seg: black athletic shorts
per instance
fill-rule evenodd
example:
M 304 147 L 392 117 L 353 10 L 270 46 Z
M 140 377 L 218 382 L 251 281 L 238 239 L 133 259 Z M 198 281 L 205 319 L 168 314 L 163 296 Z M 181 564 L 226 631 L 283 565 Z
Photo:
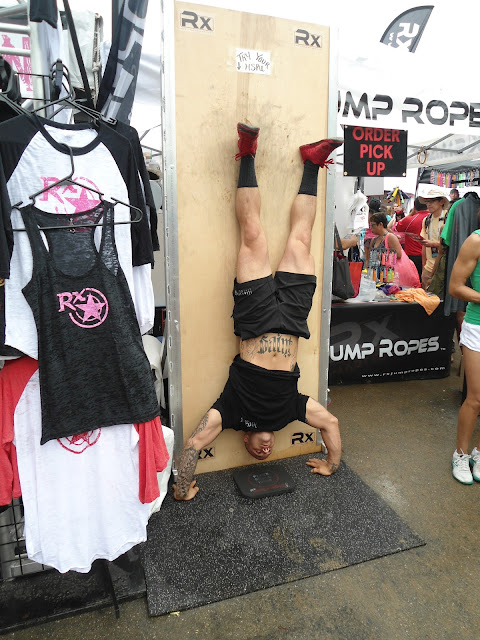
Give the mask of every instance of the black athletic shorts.
M 273 275 L 239 284 L 235 279 L 233 292 L 234 302 L 234 308 L 232 316 L 234 320 L 234 333 L 243 339 L 254 338 L 269 332 L 277 332 L 307 338 L 311 337 L 306 321 L 312 305 L 312 300 L 316 287 L 316 276 L 312 275 L 277 271 L 274 278 Z

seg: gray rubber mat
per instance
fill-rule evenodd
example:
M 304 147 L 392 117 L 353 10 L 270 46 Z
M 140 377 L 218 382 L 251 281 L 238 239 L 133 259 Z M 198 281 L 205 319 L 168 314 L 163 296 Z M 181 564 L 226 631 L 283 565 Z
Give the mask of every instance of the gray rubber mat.
M 292 476 L 296 486 L 295 492 L 253 500 L 242 497 L 233 479 L 231 470 L 198 475 L 199 492 L 193 502 L 175 502 L 170 492 L 158 513 L 150 518 L 148 540 L 142 548 L 149 614 L 155 616 L 199 606 L 356 564 L 423 545 L 424 541 L 412 532 L 406 523 L 343 462 L 335 476 L 324 478 L 311 474 L 305 463 L 310 455 L 268 463 L 269 467 L 279 464 Z

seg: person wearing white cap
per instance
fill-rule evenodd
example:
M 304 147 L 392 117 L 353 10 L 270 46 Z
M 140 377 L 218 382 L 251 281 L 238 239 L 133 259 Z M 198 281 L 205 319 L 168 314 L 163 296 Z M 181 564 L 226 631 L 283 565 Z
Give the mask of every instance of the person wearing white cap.
M 480 230 L 475 230 L 465 241 L 461 247 L 453 267 L 449 284 L 449 292 L 451 296 L 468 302 L 465 317 L 462 325 L 459 342 L 462 347 L 462 353 L 467 384 L 467 395 L 458 413 L 457 434 L 457 447 L 451 460 L 453 477 L 463 484 L 473 484 L 473 480 L 480 482 L 480 436 L 477 436 L 477 443 L 472 452 L 468 453 L 470 443 L 480 411 Z M 467 281 L 471 282 L 471 286 L 466 285 Z
M 423 289 L 427 290 L 434 274 L 436 260 L 441 246 L 440 235 L 445 222 L 450 202 L 441 189 L 437 188 L 433 188 L 424 196 L 419 196 L 419 201 L 427 205 L 429 214 L 423 221 L 420 235 L 423 239 L 422 261 L 423 265 L 421 281 Z

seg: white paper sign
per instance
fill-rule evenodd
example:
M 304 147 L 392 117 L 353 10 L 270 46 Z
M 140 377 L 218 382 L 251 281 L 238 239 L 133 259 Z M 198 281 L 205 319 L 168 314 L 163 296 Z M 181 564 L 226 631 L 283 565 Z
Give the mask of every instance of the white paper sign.
M 236 71 L 242 73 L 249 73 L 267 75 L 271 75 L 271 67 L 270 52 L 255 50 L 236 48 Z

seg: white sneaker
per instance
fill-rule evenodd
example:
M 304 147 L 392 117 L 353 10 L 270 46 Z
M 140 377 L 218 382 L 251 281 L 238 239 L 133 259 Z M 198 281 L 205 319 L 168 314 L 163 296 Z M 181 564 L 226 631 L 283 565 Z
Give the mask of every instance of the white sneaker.
M 480 451 L 475 447 L 470 455 L 470 459 L 469 463 L 472 471 L 473 480 L 480 483 Z
M 458 454 L 455 449 L 452 459 L 452 473 L 454 478 L 458 481 L 463 484 L 469 485 L 473 484 L 473 478 L 472 474 L 470 470 L 470 461 L 471 457 L 467 454 Z

